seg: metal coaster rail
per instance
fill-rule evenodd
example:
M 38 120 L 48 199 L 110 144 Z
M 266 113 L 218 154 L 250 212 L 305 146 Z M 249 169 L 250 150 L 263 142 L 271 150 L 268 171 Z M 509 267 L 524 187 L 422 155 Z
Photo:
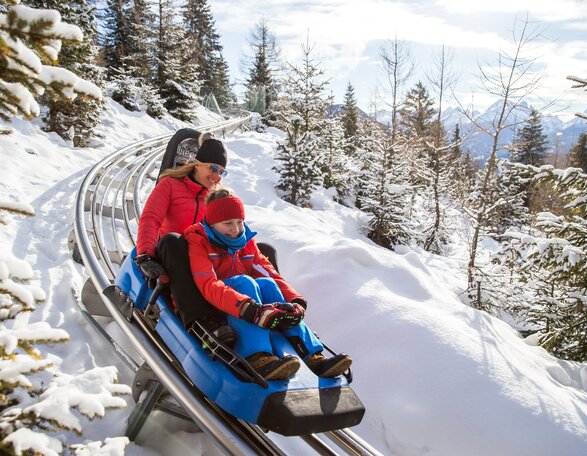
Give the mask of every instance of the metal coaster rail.
M 135 245 L 136 226 L 142 210 L 142 194 L 145 200 L 150 187 L 147 183 L 150 179 L 153 185 L 155 180 L 151 175 L 158 169 L 158 164 L 172 133 L 141 141 L 125 147 L 108 156 L 92 167 L 83 180 L 77 195 L 75 206 L 74 241 L 89 278 L 78 304 L 84 316 L 132 371 L 137 372 L 143 362 L 149 366 L 158 380 L 195 424 L 214 442 L 223 453 L 233 455 L 285 455 L 283 451 L 258 427 L 234 418 L 206 399 L 183 373 L 174 367 L 173 363 L 165 353 L 165 347 L 158 346 L 155 338 L 147 336 L 145 329 L 128 321 L 114 304 L 101 293 L 113 283 L 118 267 L 126 255 Z M 317 453 L 323 455 L 338 455 L 326 442 L 333 443 L 347 455 L 381 455 L 378 451 L 350 430 L 344 429 L 323 434 L 327 439 L 312 435 L 300 437 Z M 142 360 L 137 360 L 123 349 L 104 329 L 96 315 L 112 317 Z M 251 116 L 198 126 L 199 130 L 224 134 L 234 131 L 250 122 Z M 100 309 L 91 309 L 98 301 Z M 83 299 L 86 295 L 93 299 Z

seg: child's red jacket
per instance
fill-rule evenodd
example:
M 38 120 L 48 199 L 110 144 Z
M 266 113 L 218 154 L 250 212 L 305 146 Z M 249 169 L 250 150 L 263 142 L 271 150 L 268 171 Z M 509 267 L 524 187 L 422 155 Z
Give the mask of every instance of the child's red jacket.
M 191 226 L 184 232 L 189 248 L 190 265 L 195 282 L 205 299 L 214 306 L 226 313 L 238 318 L 241 304 L 252 299 L 245 295 L 224 284 L 223 280 L 238 275 L 247 275 L 253 278 L 268 277 L 274 279 L 287 302 L 291 302 L 294 298 L 304 298 L 297 292 L 277 273 L 272 265 L 260 251 L 254 239 L 250 238 L 245 247 L 237 251 L 232 255 L 226 250 L 210 242 L 203 226 L 197 223 Z

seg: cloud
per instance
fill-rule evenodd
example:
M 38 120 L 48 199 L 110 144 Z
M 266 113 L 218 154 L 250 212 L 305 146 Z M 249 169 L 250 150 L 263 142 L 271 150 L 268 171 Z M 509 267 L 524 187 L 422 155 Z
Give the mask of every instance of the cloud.
M 469 86 L 477 69 L 477 60 L 486 63 L 496 62 L 499 51 L 511 49 L 511 31 L 516 17 L 521 18 L 520 13 L 529 10 L 533 21 L 537 18 L 550 24 L 548 32 L 555 40 L 542 39 L 543 46 L 532 52 L 541 67 L 548 65 L 547 87 L 542 93 L 557 96 L 567 88 L 566 74 L 587 75 L 586 43 L 581 40 L 587 17 L 587 2 L 576 0 L 500 0 L 482 1 L 460 0 L 412 0 L 408 2 L 381 0 L 325 0 L 303 1 L 277 0 L 249 0 L 245 2 L 221 0 L 211 4 L 219 31 L 224 36 L 230 35 L 234 43 L 223 43 L 225 48 L 235 46 L 242 51 L 246 50 L 246 37 L 260 18 L 264 17 L 277 38 L 284 60 L 296 63 L 302 58 L 301 45 L 307 42 L 315 45 L 312 56 L 331 80 L 331 88 L 341 100 L 348 80 L 357 88 L 357 97 L 366 105 L 381 75 L 378 71 L 379 49 L 384 42 L 395 37 L 410 44 L 416 50 L 414 57 L 421 77 L 429 64 L 432 53 L 442 44 L 454 50 L 455 64 L 462 71 L 461 84 Z M 541 26 L 544 22 L 533 22 L 530 27 Z M 466 93 L 468 87 L 459 87 L 460 93 Z
M 506 13 L 511 14 L 529 12 L 532 16 L 541 21 L 550 22 L 566 21 L 587 16 L 587 4 L 582 0 L 501 0 L 481 1 L 459 0 L 434 0 L 434 4 L 445 9 L 450 13 L 465 14 L 500 13 Z

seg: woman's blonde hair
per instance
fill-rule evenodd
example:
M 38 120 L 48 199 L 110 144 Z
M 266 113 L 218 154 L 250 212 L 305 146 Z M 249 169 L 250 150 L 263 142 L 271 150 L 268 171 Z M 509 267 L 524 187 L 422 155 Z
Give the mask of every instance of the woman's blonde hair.
M 195 168 L 203 162 L 197 160 L 193 160 L 192 162 L 173 168 L 168 169 L 161 173 L 159 179 L 166 177 L 180 178 L 191 175 L 195 172 Z M 205 132 L 200 135 L 198 139 L 198 147 L 202 147 L 201 146 L 205 140 L 216 138 L 213 132 Z

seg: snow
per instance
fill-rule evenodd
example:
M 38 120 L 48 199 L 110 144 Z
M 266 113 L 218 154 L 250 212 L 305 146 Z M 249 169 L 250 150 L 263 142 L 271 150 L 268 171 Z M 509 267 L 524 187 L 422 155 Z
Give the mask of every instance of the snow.
M 274 189 L 277 178 L 272 169 L 276 143 L 284 134 L 272 128 L 265 133 L 237 132 L 225 138 L 229 153 L 229 174 L 223 182 L 237 192 L 245 203 L 248 223 L 259 233 L 258 240 L 272 243 L 278 250 L 280 272 L 310 301 L 306 321 L 330 347 L 353 356 L 354 389 L 367 408 L 365 419 L 352 430 L 385 455 L 412 456 L 498 455 L 571 456 L 587 454 L 587 364 L 557 360 L 530 339 L 526 341 L 503 321 L 462 304 L 458 298 L 466 281 L 463 257 L 466 246 L 455 247 L 453 257 L 441 257 L 407 246 L 395 252 L 376 246 L 361 233 L 367 219 L 362 212 L 333 203 L 328 190 L 320 190 L 312 196 L 313 209 L 294 207 L 278 198 Z M 74 200 L 83 176 L 97 160 L 128 144 L 186 126 L 167 117 L 157 122 L 142 113 L 131 113 L 106 98 L 107 109 L 99 131 L 105 136 L 86 149 L 76 149 L 55 135 L 41 132 L 39 124 L 16 119 L 10 126 L 15 133 L 0 137 L 0 157 L 3 169 L 0 184 L 0 201 L 25 208 L 36 216 L 2 215 L 6 224 L 0 232 L 2 281 L 21 276 L 32 278 L 28 290 L 44 290 L 44 300 L 34 312 L 19 317 L 9 329 L 15 330 L 42 324 L 67 332 L 70 342 L 38 348 L 52 360 L 58 376 L 51 388 L 62 399 L 51 403 L 50 394 L 35 411 L 67 420 L 72 429 L 84 428 L 81 437 L 70 431 L 44 438 L 57 455 L 62 441 L 79 444 L 76 454 L 123 454 L 125 422 L 134 404 L 125 386 L 114 383 L 117 367 L 120 382 L 131 384 L 132 374 L 102 343 L 78 312 L 75 301 L 87 276 L 83 267 L 73 262 L 66 242 L 72 228 Z M 191 424 L 157 411 L 148 421 L 137 440 L 124 449 L 128 456 L 219 454 L 212 443 Z M 298 439 L 273 436 L 288 454 L 313 454 L 309 447 Z M 14 438 L 22 448 L 33 448 L 40 437 L 22 429 Z M 104 416 L 104 420 L 75 416 L 63 404 L 76 405 L 89 417 Z M 103 402 L 118 407 L 128 403 L 128 408 L 104 411 Z M 95 402 L 80 394 L 82 390 L 97 397 Z M 32 271 L 16 259 L 20 258 L 32 264 Z

